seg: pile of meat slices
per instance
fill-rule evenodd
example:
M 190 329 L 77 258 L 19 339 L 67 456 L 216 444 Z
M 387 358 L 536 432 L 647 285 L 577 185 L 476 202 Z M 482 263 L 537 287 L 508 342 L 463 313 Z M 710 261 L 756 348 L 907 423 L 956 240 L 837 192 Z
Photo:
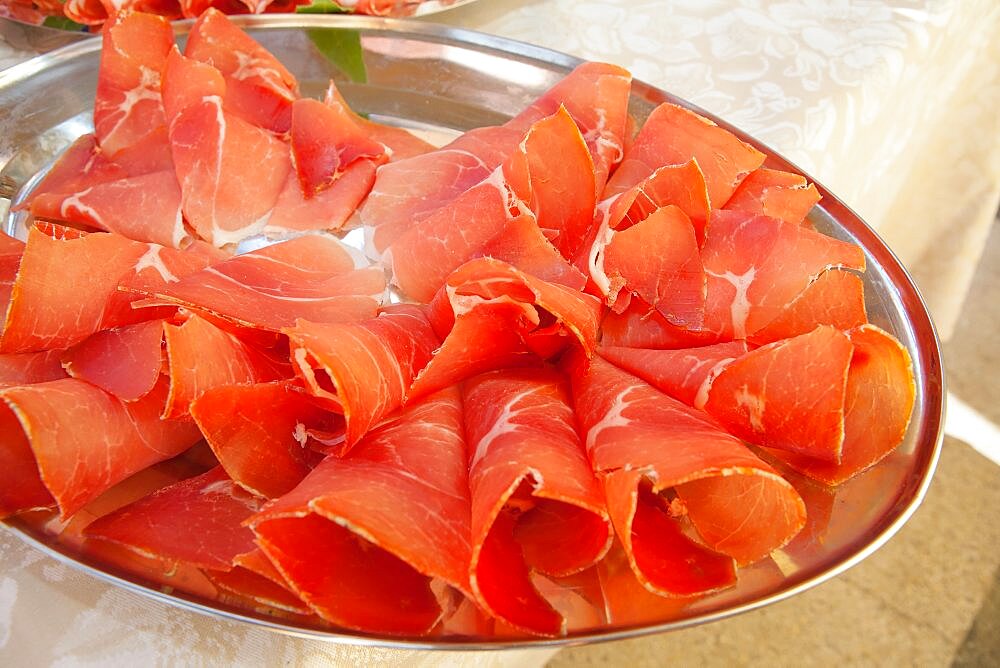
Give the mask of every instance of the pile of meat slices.
M 807 525 L 806 505 L 790 479 L 835 486 L 881 461 L 904 437 L 915 397 L 910 358 L 898 341 L 865 319 L 861 248 L 817 233 L 803 221 L 819 194 L 799 176 L 764 168 L 764 155 L 693 112 L 665 103 L 635 132 L 627 112 L 631 76 L 612 64 L 584 63 L 507 124 L 471 130 L 439 150 L 404 132 L 356 116 L 331 86 L 324 102 L 299 97 L 296 80 L 275 58 L 216 11 L 195 23 L 183 55 L 163 18 L 124 13 L 105 29 L 93 134 L 76 141 L 23 203 L 36 217 L 25 242 L 2 237 L 0 285 L 6 316 L 0 342 L 0 515 L 20 514 L 106 561 L 177 589 L 295 619 L 381 634 L 562 634 L 577 626 L 628 623 L 630 606 L 680 605 L 735 584 L 743 567 L 767 559 Z M 349 224 L 365 226 L 378 261 L 368 266 L 331 234 Z M 260 233 L 286 240 L 232 256 L 233 243 Z M 580 579 L 594 578 L 605 602 L 582 607 Z M 388 304 L 386 275 L 405 301 Z

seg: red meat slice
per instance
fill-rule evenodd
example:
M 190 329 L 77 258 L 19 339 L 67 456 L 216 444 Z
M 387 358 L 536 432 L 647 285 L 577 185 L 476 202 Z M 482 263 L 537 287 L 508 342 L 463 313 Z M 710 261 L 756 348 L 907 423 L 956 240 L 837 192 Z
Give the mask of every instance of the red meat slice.
M 694 227 L 686 214 L 677 206 L 669 205 L 652 212 L 641 221 L 622 230 L 606 229 L 595 244 L 595 262 L 590 276 L 606 296 L 606 302 L 617 312 L 625 311 L 633 293 L 659 312 L 670 323 L 694 329 L 701 327 L 705 308 L 706 278 L 699 251 Z
M 216 246 L 235 243 L 262 231 L 283 187 L 291 167 L 289 150 L 286 144 L 269 133 L 224 110 L 219 96 L 209 96 L 179 113 L 170 126 L 170 138 L 175 169 L 182 195 L 181 205 L 185 218 L 200 236 Z M 254 179 L 246 178 L 246 165 L 254 165 Z
M 0 232 L 0 314 L 5 314 L 9 303 L 14 284 L 25 246 L 23 242 Z
M 450 389 L 411 405 L 392 420 L 370 434 L 344 458 L 328 457 L 292 492 L 275 501 L 251 521 L 259 544 L 299 596 L 325 619 L 341 626 L 369 632 L 402 634 L 425 633 L 436 625 L 444 612 L 435 593 L 437 580 L 466 592 L 470 554 L 469 497 L 461 403 L 457 390 Z
M 135 311 L 130 307 L 135 295 L 118 291 L 120 284 L 152 291 L 205 267 L 212 259 L 196 249 L 191 252 L 174 250 L 157 245 L 134 242 L 117 235 L 104 233 L 82 234 L 52 230 L 59 236 L 51 237 L 36 229 L 31 229 L 29 235 L 3 332 L 0 336 L 0 352 L 25 352 L 73 346 L 98 331 L 163 316 L 162 309 Z
M 17 513 L 54 507 L 57 503 L 40 477 L 38 466 L 28 438 L 15 412 L 5 403 L 0 403 L 0 484 L 0 519 Z M 0 382 L 0 393 L 4 388 L 4 384 Z
M 354 260 L 348 248 L 331 237 L 309 235 L 276 244 L 229 259 L 180 280 L 155 288 L 137 288 L 133 290 L 153 297 L 153 303 L 179 305 L 241 326 L 275 332 L 294 325 L 299 318 L 315 322 L 348 322 L 373 317 L 385 288 L 384 276 L 378 268 L 354 270 Z
M 283 188 L 262 232 L 268 237 L 285 237 L 300 231 L 315 230 L 338 230 L 344 227 L 369 192 L 375 180 L 377 166 L 373 161 L 365 159 L 352 162 L 331 186 L 306 199 L 294 170 L 290 170 Z
M 597 562 L 610 546 L 612 535 L 600 487 L 593 475 L 576 431 L 569 395 L 558 372 L 542 368 L 493 371 L 467 380 L 463 388 L 465 427 L 471 453 L 470 472 L 473 553 L 470 568 L 470 585 L 480 604 L 498 618 L 521 629 L 545 635 L 558 635 L 566 631 L 563 618 L 532 585 L 531 570 L 558 577 L 578 572 Z
M 342 106 L 330 106 L 313 99 L 300 99 L 293 102 L 290 136 L 292 154 L 299 182 L 307 200 L 334 184 L 348 166 L 358 160 L 368 160 L 380 163 L 386 160 L 384 146 L 370 138 L 365 131 L 354 122 L 352 114 Z
M 0 388 L 7 386 L 27 385 L 65 378 L 67 374 L 62 365 L 61 360 L 64 351 L 58 350 L 9 354 L 0 354 Z
M 565 107 L 580 129 L 592 155 L 595 174 L 595 197 L 603 190 L 609 174 L 622 158 L 628 125 L 628 103 L 631 86 L 631 73 L 615 65 L 597 62 L 588 62 L 580 65 L 507 124 L 524 132 L 532 124 L 556 112 L 561 106 Z
M 60 156 L 45 176 L 34 188 L 28 198 L 12 209 L 17 210 L 27 208 L 38 195 L 48 193 L 61 193 L 79 191 L 88 185 L 121 179 L 127 176 L 124 169 L 115 162 L 109 159 L 98 146 L 96 137 L 92 134 L 85 134 L 74 141 Z
M 160 131 L 165 125 L 160 93 L 160 80 L 167 56 L 173 45 L 173 31 L 168 21 L 162 17 L 136 12 L 126 12 L 114 16 L 103 28 L 103 43 L 94 110 L 95 133 L 102 150 L 112 157 L 120 150 L 138 143 L 151 134 Z
M 228 478 L 220 466 L 204 474 L 169 486 L 93 522 L 86 528 L 85 533 L 89 538 L 114 543 L 139 553 L 169 563 L 178 563 L 206 569 L 227 571 L 232 569 L 234 558 L 255 549 L 253 533 L 242 524 L 259 509 L 262 500 L 241 489 Z
M 299 388 L 289 382 L 274 382 L 265 384 L 220 386 L 205 391 L 192 403 L 190 411 L 220 463 L 235 482 L 254 494 L 268 498 L 280 497 L 299 484 L 321 457 L 305 447 L 309 429 L 333 430 L 343 425 L 342 417 L 321 408 Z
M 43 193 L 33 196 L 31 203 L 31 214 L 44 218 L 69 222 L 119 234 L 131 239 L 178 248 L 190 242 L 190 235 L 185 228 L 181 213 L 181 193 L 173 169 L 94 184 L 78 191 L 57 193 Z
M 432 325 L 444 342 L 431 361 L 418 376 L 408 395 L 408 399 L 426 394 L 482 372 L 513 366 L 539 365 L 542 359 L 553 357 L 566 348 L 578 346 L 590 357 L 596 347 L 597 327 L 601 312 L 600 302 L 594 297 L 566 287 L 538 279 L 497 260 L 485 258 L 471 261 L 452 274 L 430 307 Z
M 277 133 L 287 132 L 291 126 L 291 107 L 298 94 L 298 85 L 293 75 L 270 53 L 215 8 L 208 8 L 197 20 L 189 33 L 184 56 L 213 65 L 225 75 L 227 86 L 225 100 L 226 110 L 238 115 L 250 123 Z
M 484 245 L 479 252 L 480 256 L 493 258 L 510 264 L 529 274 L 546 281 L 561 284 L 576 290 L 583 290 L 588 282 L 584 274 L 567 261 L 545 236 L 532 216 L 522 215 L 509 220 L 503 230 Z
M 184 111 L 202 102 L 204 98 L 213 96 L 224 98 L 226 91 L 226 81 L 221 72 L 210 64 L 186 57 L 174 46 L 168 54 L 163 74 L 162 87 L 162 99 L 166 121 L 170 127 Z
M 415 377 L 427 364 L 440 342 L 421 308 L 413 305 L 401 304 L 387 307 L 376 318 L 355 324 L 320 324 L 299 320 L 295 327 L 282 330 L 289 338 L 292 358 L 296 373 L 305 383 L 310 393 L 341 407 L 347 425 L 346 446 L 351 447 L 374 426 L 400 406 Z
M 66 371 L 72 377 L 84 380 L 125 401 L 136 401 L 154 389 L 163 367 L 163 320 L 152 320 L 96 333 L 66 352 L 62 358 Z
M 769 323 L 748 337 L 748 342 L 758 346 L 807 333 L 820 325 L 829 325 L 837 329 L 846 331 L 867 323 L 864 295 L 864 286 L 861 277 L 854 273 L 837 269 L 830 269 L 822 273 L 798 295 Z
M 208 321 L 193 314 L 180 326 L 168 323 L 164 325 L 164 335 L 169 366 L 170 390 L 163 412 L 164 419 L 187 416 L 191 403 L 205 391 L 218 386 L 259 383 L 279 379 L 282 375 L 281 370 L 267 357 L 242 341 L 236 336 L 215 326 Z
M 491 175 L 516 148 L 525 133 L 501 126 L 478 128 L 470 131 L 438 150 L 402 160 L 391 162 L 380 169 L 373 189 L 360 212 L 362 223 L 373 228 L 372 243 L 376 252 L 382 253 L 399 239 L 405 232 Z
M 433 145 L 417 137 L 410 132 L 402 128 L 385 125 L 367 119 L 353 112 L 337 89 L 335 83 L 331 80 L 324 98 L 325 105 L 349 114 L 355 123 L 363 129 L 369 138 L 383 145 L 391 161 L 397 161 L 409 158 L 435 150 Z
M 801 224 L 815 204 L 822 198 L 814 185 L 808 183 L 804 177 L 796 174 L 761 167 L 748 175 L 725 204 L 726 209 L 737 210 L 764 215 L 794 224 Z
M 249 553 L 238 555 L 234 560 L 234 568 L 229 571 L 212 571 L 207 574 L 212 582 L 221 590 L 233 593 L 245 600 L 249 600 L 255 604 L 303 615 L 311 615 L 311 610 L 292 590 L 287 582 L 258 547 Z
M 665 165 L 681 165 L 694 158 L 705 177 L 712 207 L 718 208 L 728 201 L 744 178 L 763 164 L 765 155 L 737 139 L 734 135 L 695 113 L 676 105 L 665 103 L 656 108 L 647 119 L 621 164 L 612 176 L 604 192 L 606 198 L 625 191 L 644 180 L 657 169 Z
M 690 406 L 702 409 L 708 399 L 709 391 L 715 378 L 731 361 L 747 353 L 746 342 L 735 341 L 695 348 L 672 350 L 654 350 L 639 348 L 604 346 L 598 350 L 601 356 L 622 369 L 644 380 L 658 389 Z
M 83 381 L 69 378 L 32 385 L 0 389 L 0 399 L 6 404 L 0 411 L 7 410 L 15 414 L 21 427 L 4 431 L 5 450 L 14 442 L 26 437 L 30 450 L 15 446 L 14 458 L 1 467 L 4 477 L 16 470 L 23 474 L 31 469 L 25 455 L 33 456 L 41 480 L 58 503 L 61 517 L 66 519 L 119 481 L 155 463 L 177 455 L 197 441 L 201 436 L 192 424 L 159 420 L 167 389 L 164 381 L 139 401 L 126 403 Z M 16 500 L 3 511 L 7 514 L 36 507 L 34 503 L 22 504 Z M 27 481 L 11 482 L 6 480 L 0 487 L 28 485 Z
M 846 333 L 854 349 L 848 371 L 844 407 L 844 437 L 839 463 L 819 460 L 799 454 L 771 449 L 767 451 L 801 473 L 828 485 L 838 485 L 873 466 L 890 454 L 903 439 L 910 420 L 915 399 L 915 389 L 912 362 L 907 350 L 892 336 L 873 325 L 864 325 Z
M 797 452 L 822 460 L 836 463 L 840 461 L 844 439 L 844 401 L 853 347 L 847 336 L 832 327 L 822 326 L 809 333 L 758 348 L 731 362 L 712 382 L 705 409 L 731 433 L 750 443 Z
M 815 279 L 830 268 L 840 267 L 863 271 L 865 267 L 864 253 L 859 246 L 831 238 L 811 230 L 775 219 L 743 212 L 722 210 L 714 212 L 702 256 L 708 282 L 705 329 L 717 333 L 724 338 L 745 338 L 773 320 Z
M 63 10 L 67 18 L 77 23 L 85 25 L 99 25 L 105 22 L 108 18 L 107 12 L 100 0 L 67 0 Z
M 609 513 L 635 572 L 646 587 L 658 593 L 686 595 L 730 585 L 734 582 L 733 570 L 719 563 L 718 551 L 743 564 L 758 560 L 786 543 L 804 526 L 805 506 L 792 487 L 734 437 L 723 432 L 706 417 L 595 356 L 588 369 L 579 357 L 570 365 L 576 411 L 595 473 L 604 481 Z M 685 515 L 705 546 L 686 536 L 676 516 Z M 668 504 L 663 492 L 676 496 Z

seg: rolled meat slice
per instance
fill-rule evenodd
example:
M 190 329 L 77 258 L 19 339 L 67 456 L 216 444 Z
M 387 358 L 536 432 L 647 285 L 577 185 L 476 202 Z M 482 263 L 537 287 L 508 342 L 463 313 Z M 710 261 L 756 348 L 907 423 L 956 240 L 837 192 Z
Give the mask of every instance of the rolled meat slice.
M 559 635 L 566 632 L 565 620 L 532 582 L 532 573 L 563 577 L 586 569 L 598 561 L 611 545 L 612 533 L 600 486 L 594 477 L 577 434 L 570 397 L 561 374 L 550 368 L 496 370 L 468 379 L 463 386 L 465 425 L 471 456 L 469 474 L 472 504 L 472 557 L 469 582 L 478 602 L 495 616 L 520 629 L 543 635 Z
M 201 438 L 197 428 L 187 423 L 159 419 L 168 390 L 164 378 L 152 392 L 136 402 L 126 403 L 84 381 L 68 378 L 32 385 L 0 389 L 1 411 L 7 424 L 0 437 L 4 449 L 3 483 L 4 497 L 1 511 L 4 516 L 37 507 L 42 484 L 58 504 L 61 517 L 67 518 L 119 481 L 153 464 L 177 455 Z M 102 433 L 102 438 L 94 440 L 94 433 Z M 22 494 L 24 487 L 31 492 Z
M 719 429 L 710 419 L 596 356 L 588 367 L 579 355 L 569 361 L 576 412 L 595 473 L 604 485 L 609 513 L 636 575 L 650 591 L 667 595 L 692 595 L 730 586 L 736 581 L 731 558 L 744 565 L 764 557 L 793 538 L 805 523 L 805 509 L 800 497 L 789 484 L 734 437 Z
M 250 521 L 260 546 L 295 591 L 318 615 L 337 625 L 373 633 L 413 634 L 430 632 L 445 614 L 441 601 L 448 587 L 468 592 L 468 566 L 470 557 L 469 490 L 459 390 L 452 388 L 413 404 L 364 438 L 344 457 L 329 456 L 293 491 L 270 504 Z
M 350 448 L 372 428 L 401 405 L 415 377 L 428 363 L 439 342 L 422 308 L 408 303 L 385 307 L 376 318 L 352 324 L 320 324 L 299 320 L 295 327 L 282 330 L 289 338 L 291 355 L 296 375 L 301 378 L 310 393 L 331 403 L 342 411 L 346 422 L 346 448 Z
M 484 258 L 468 262 L 452 274 L 429 308 L 431 322 L 443 342 L 425 369 L 420 372 L 408 394 L 408 399 L 426 394 L 482 372 L 506 367 L 538 365 L 569 347 L 581 347 L 589 357 L 595 349 L 601 306 L 597 298 L 561 285 L 544 281 L 497 260 Z

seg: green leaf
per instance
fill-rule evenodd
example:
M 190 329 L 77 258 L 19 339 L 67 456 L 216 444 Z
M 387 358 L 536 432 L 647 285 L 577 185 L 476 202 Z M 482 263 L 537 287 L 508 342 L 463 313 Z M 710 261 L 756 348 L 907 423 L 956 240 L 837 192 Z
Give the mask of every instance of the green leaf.
M 42 25 L 47 27 L 70 31 L 77 31 L 77 32 L 86 30 L 86 26 L 75 22 L 67 18 L 59 16 L 47 16 L 44 20 Z
M 333 65 L 347 76 L 351 81 L 359 83 L 367 83 L 367 77 L 360 37 L 360 33 L 356 30 L 333 28 L 327 29 L 307 29 L 307 35 L 317 48 Z
M 348 10 L 331 0 L 314 0 L 309 4 L 296 7 L 295 13 L 313 14 L 349 13 Z

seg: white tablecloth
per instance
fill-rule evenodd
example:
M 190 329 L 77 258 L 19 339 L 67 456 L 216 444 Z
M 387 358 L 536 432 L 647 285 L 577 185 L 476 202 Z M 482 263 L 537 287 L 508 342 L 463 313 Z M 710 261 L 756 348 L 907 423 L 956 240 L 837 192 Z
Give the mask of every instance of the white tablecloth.
M 443 22 L 489 32 L 628 67 L 638 77 L 701 105 L 762 139 L 829 187 L 878 229 L 916 277 L 944 334 L 950 332 L 996 210 L 1000 187 L 1000 4 L 993 0 L 880 1 L 802 0 L 793 3 L 740 0 L 483 0 L 436 17 Z M 183 612 L 109 587 L 47 558 L 5 534 L 0 534 L 0 665 L 200 665 L 357 664 L 377 661 L 386 665 L 541 665 L 552 653 L 433 654 L 352 648 L 289 638 Z M 0 68 L 24 57 L 0 43 Z

